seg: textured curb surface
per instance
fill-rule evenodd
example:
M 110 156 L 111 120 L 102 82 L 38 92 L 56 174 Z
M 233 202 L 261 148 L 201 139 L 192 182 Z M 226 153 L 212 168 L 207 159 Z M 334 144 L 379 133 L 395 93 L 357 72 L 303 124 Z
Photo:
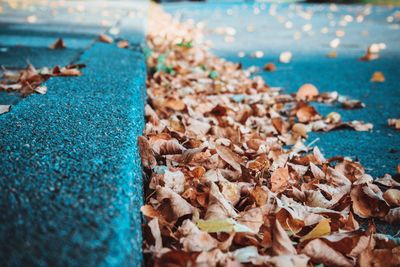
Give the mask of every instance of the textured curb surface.
M 142 243 L 140 207 L 142 203 L 142 181 L 140 159 L 137 146 L 137 136 L 143 132 L 146 68 L 139 43 L 143 41 L 143 17 L 140 24 L 125 26 L 123 34 L 133 43 L 134 49 L 120 49 L 114 44 L 96 43 L 80 57 L 79 62 L 87 65 L 80 77 L 56 77 L 45 83 L 48 88 L 46 95 L 33 95 L 18 102 L 9 113 L 0 116 L 0 266 L 139 266 L 142 261 L 141 247 Z M 12 52 L 12 48 L 0 63 L 9 62 Z M 39 51 L 35 48 L 25 48 L 30 57 L 33 51 Z

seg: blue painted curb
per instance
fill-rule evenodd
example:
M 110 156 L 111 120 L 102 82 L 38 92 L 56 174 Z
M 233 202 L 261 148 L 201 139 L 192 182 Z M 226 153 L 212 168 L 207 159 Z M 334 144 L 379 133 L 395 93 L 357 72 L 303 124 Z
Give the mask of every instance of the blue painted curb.
M 141 134 L 143 128 L 146 69 L 142 52 L 118 48 L 114 45 L 98 43 L 84 53 L 80 61 L 87 64 L 81 77 L 53 78 L 46 83 L 49 92 L 45 95 L 33 95 L 21 101 L 8 113 L 0 116 L 0 261 L 2 266 L 139 266 L 142 261 L 141 244 L 141 218 L 139 210 L 142 202 L 142 183 L 140 161 L 137 144 L 137 136 Z

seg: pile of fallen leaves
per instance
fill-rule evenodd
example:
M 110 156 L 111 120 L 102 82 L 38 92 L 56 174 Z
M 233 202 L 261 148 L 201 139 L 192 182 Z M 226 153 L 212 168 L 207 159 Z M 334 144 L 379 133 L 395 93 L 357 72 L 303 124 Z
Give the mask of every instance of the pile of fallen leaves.
M 335 93 L 321 93 L 311 84 L 302 85 L 297 94 L 284 94 L 277 89 L 269 87 L 261 78 L 235 64 L 212 55 L 204 42 L 201 30 L 192 23 L 181 23 L 154 7 L 149 27 L 147 59 L 149 70 L 147 85 L 148 99 L 144 136 L 139 138 L 142 162 L 147 182 L 145 186 L 146 203 L 141 209 L 146 221 L 143 227 L 144 242 L 143 247 L 147 264 L 158 266 L 321 266 L 400 266 L 400 239 L 375 232 L 374 219 L 394 224 L 400 223 L 400 183 L 388 175 L 374 180 L 359 163 L 343 157 L 325 158 L 317 147 L 304 144 L 309 131 L 327 131 L 344 127 L 362 131 L 371 129 L 372 125 L 357 121 L 343 122 L 336 111 L 324 117 L 311 105 L 312 101 L 327 103 L 340 102 L 346 108 L 363 108 L 362 102 L 343 99 Z M 368 227 L 360 227 L 359 218 L 369 221 Z
M 3 69 L 2 79 L 0 81 L 0 91 L 13 92 L 19 93 L 22 97 L 26 97 L 34 93 L 45 94 L 47 91 L 47 87 L 41 84 L 46 81 L 51 77 L 62 76 L 79 76 L 82 74 L 80 69 L 86 66 L 83 64 L 74 64 L 63 67 L 57 66 L 51 68 L 45 67 L 38 69 L 31 64 L 29 64 L 25 69 L 19 70 L 11 70 Z M 53 44 L 48 47 L 53 50 L 67 48 L 63 40 L 59 37 Z M 8 112 L 11 105 L 0 105 L 0 114 Z
M 60 76 L 80 76 L 82 71 L 78 70 L 85 65 L 70 65 L 65 67 L 61 67 L 57 66 L 50 69 L 45 67 L 40 69 L 36 69 L 31 63 L 26 69 L 14 71 L 6 70 L 4 71 L 2 79 L 0 83 L 0 91 L 12 91 L 19 92 L 23 98 L 33 93 L 45 94 L 48 89 L 44 86 L 40 85 L 51 77 Z

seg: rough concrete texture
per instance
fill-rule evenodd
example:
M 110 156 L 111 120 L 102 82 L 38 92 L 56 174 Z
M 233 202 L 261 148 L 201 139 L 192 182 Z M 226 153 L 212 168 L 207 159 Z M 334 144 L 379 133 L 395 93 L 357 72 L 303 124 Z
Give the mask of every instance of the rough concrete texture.
M 32 6 L 28 10 L 12 9 L 3 5 L 4 12 L 0 18 L 0 64 L 13 69 L 24 67 L 28 61 L 38 67 L 70 64 L 74 60 L 87 65 L 80 77 L 53 77 L 44 84 L 49 88 L 46 95 L 33 95 L 21 100 L 16 93 L 0 93 L 0 104 L 13 104 L 11 112 L 0 115 L 0 266 L 138 266 L 142 263 L 141 242 L 141 218 L 139 209 L 142 203 L 142 182 L 140 160 L 137 145 L 137 136 L 142 133 L 146 70 L 139 43 L 143 42 L 144 18 L 147 2 L 111 1 L 68 1 L 57 7 L 57 1 L 49 1 L 53 4 L 38 7 Z M 128 18 L 135 24 L 124 26 L 124 33 L 132 43 L 132 49 L 120 49 L 114 44 L 94 43 L 100 33 L 114 25 L 122 24 Z M 50 51 L 47 47 L 61 36 L 67 45 L 67 49 Z M 32 24 L 26 24 L 26 17 L 36 13 L 38 21 Z M 140 15 L 141 19 L 132 20 Z
M 105 44 L 97 44 L 83 55 L 82 61 L 87 64 L 83 76 L 76 78 L 54 78 L 47 82 L 48 91 L 47 95 L 34 95 L 23 100 L 8 113 L 0 117 L 0 163 L 1 211 L 0 215 L 1 261 L 6 266 L 134 266 L 139 264 L 141 257 L 140 206 L 142 202 L 142 188 L 140 162 L 135 136 L 141 134 L 143 125 L 143 97 L 145 69 L 142 53 L 121 49 Z

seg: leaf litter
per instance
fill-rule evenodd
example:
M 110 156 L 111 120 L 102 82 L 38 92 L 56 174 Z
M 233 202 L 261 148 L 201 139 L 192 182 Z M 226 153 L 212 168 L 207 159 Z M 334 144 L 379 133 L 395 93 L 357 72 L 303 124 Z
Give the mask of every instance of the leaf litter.
M 46 94 L 47 90 L 46 86 L 41 84 L 46 81 L 52 77 L 57 77 L 78 76 L 82 75 L 80 69 L 86 66 L 83 64 L 76 64 L 70 65 L 63 67 L 56 66 L 52 68 L 43 67 L 39 69 L 35 68 L 31 63 L 25 69 L 19 70 L 10 70 L 4 69 L 2 77 L 0 81 L 0 91 L 11 92 L 15 92 L 19 93 L 21 97 L 26 97 L 34 93 L 42 94 Z M 63 44 L 62 39 L 58 39 L 51 47 L 51 49 L 61 49 Z M 6 113 L 10 110 L 10 106 L 2 105 L 0 112 L 0 114 Z
M 329 131 L 344 127 L 359 131 L 370 131 L 373 125 L 358 121 L 343 122 L 340 115 L 334 112 L 326 116 L 321 115 L 309 102 L 326 103 L 339 102 L 347 108 L 362 108 L 364 104 L 355 100 L 340 100 L 337 93 L 322 93 L 312 84 L 304 84 L 296 94 L 285 94 L 276 88 L 269 87 L 262 78 L 236 64 L 212 55 L 203 39 L 203 32 L 191 22 L 180 22 L 165 13 L 158 7 L 153 7 L 149 25 L 147 62 L 149 71 L 147 82 L 148 104 L 145 109 L 147 121 L 143 136 L 138 138 L 143 168 L 148 184 L 146 188 L 146 203 L 141 209 L 145 219 L 143 230 L 144 239 L 143 248 L 146 261 L 149 265 L 166 266 L 400 266 L 400 245 L 395 237 L 377 233 L 373 220 L 379 220 L 394 224 L 399 223 L 400 213 L 399 201 L 400 183 L 390 175 L 374 180 L 360 163 L 344 157 L 325 158 L 318 148 L 306 144 L 307 133 L 313 131 Z M 369 227 L 360 227 L 361 218 L 367 218 Z

